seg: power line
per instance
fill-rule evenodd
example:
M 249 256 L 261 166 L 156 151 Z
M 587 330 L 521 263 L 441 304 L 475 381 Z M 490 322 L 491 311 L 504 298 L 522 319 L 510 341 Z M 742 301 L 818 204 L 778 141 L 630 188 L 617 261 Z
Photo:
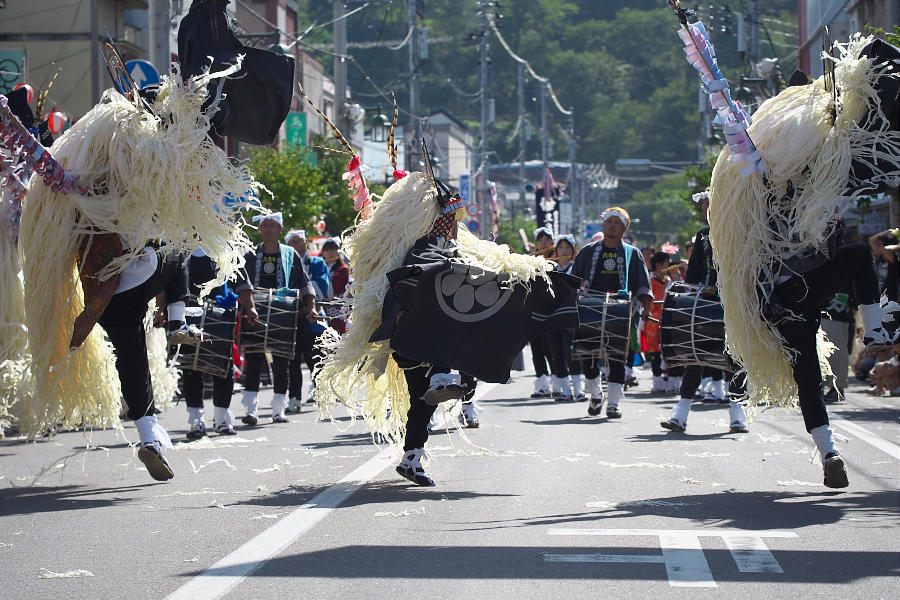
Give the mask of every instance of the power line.
M 501 34 L 495 23 L 491 19 L 490 26 L 492 30 L 497 37 L 503 47 L 512 59 L 525 66 L 531 76 L 538 81 L 545 84 L 548 90 L 551 99 L 560 113 L 566 116 L 571 116 L 574 111 L 565 109 L 561 104 L 554 91 L 549 78 L 542 77 L 535 72 L 528 61 L 518 56 L 510 47 Z

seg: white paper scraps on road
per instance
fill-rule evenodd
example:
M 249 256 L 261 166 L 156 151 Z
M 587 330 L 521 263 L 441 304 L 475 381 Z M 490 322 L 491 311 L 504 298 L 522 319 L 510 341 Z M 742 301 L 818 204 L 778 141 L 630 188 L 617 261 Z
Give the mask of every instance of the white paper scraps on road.
M 819 487 L 823 485 L 822 483 L 813 482 L 797 480 L 778 480 L 776 483 L 777 486 L 786 487 L 798 486 L 809 487 Z
M 174 492 L 154 496 L 154 498 L 186 497 L 192 496 L 211 495 L 245 494 L 253 494 L 257 492 L 251 490 L 229 491 L 218 491 L 211 488 L 203 488 L 199 490 L 187 491 L 178 490 Z
M 681 478 L 681 482 L 693 485 L 702 485 L 703 483 L 702 481 L 692 477 L 688 476 Z
M 247 444 L 267 442 L 267 437 L 247 438 L 237 435 L 235 436 L 221 436 L 211 437 L 207 436 L 195 441 L 185 442 L 184 441 L 176 443 L 169 451 L 198 450 L 219 449 L 239 446 L 243 446 Z
M 292 543 L 342 503 L 362 486 L 390 466 L 395 458 L 396 452 L 393 448 L 387 448 L 308 502 L 300 506 L 197 576 L 168 596 L 168 600 L 210 600 L 221 597 L 273 556 Z
M 250 469 L 255 473 L 259 474 L 273 472 L 282 470 L 280 464 L 274 464 L 272 467 L 259 469 L 254 468 Z
M 710 458 L 727 457 L 731 456 L 731 453 L 716 453 L 710 452 L 694 453 L 690 453 L 686 452 L 685 456 L 693 458 Z
M 261 514 L 250 517 L 251 520 L 260 520 L 267 519 L 271 520 L 278 519 L 282 513 L 270 513 L 268 514 Z
M 841 418 L 831 417 L 830 422 L 832 425 L 842 429 L 857 438 L 886 453 L 896 460 L 900 461 L 900 446 L 889 441 L 857 424 Z
M 410 515 L 414 515 L 425 514 L 425 507 L 416 508 L 408 509 L 398 512 L 392 512 L 388 511 L 384 512 L 378 512 L 374 513 L 374 517 L 405 517 Z
M 93 573 L 89 571 L 80 569 L 62 572 L 54 572 L 44 568 L 41 568 L 38 575 L 38 579 L 62 579 L 71 578 L 94 577 Z
M 771 530 L 718 530 L 714 529 L 686 530 L 610 529 L 549 529 L 548 535 L 556 536 L 655 537 L 659 540 L 661 554 L 636 555 L 600 554 L 544 554 L 544 562 L 601 563 L 664 563 L 669 582 L 671 587 L 717 587 L 700 542 L 700 537 L 717 537 L 723 540 L 740 572 L 749 573 L 784 573 L 782 568 L 764 542 L 764 538 L 797 538 L 794 532 Z
M 199 556 L 195 556 L 189 559 L 184 559 L 183 562 L 188 563 L 198 562 L 199 560 Z
M 603 467 L 620 469 L 623 468 L 630 468 L 641 469 L 645 468 L 658 469 L 685 469 L 684 465 L 669 463 L 655 463 L 647 462 L 625 463 L 616 463 L 604 461 L 599 461 L 597 464 Z
M 194 474 L 197 473 L 203 469 L 212 465 L 222 463 L 227 467 L 232 470 L 238 470 L 235 466 L 226 459 L 219 457 L 220 458 L 211 459 L 202 463 L 198 466 L 190 459 L 188 459 L 190 465 Z

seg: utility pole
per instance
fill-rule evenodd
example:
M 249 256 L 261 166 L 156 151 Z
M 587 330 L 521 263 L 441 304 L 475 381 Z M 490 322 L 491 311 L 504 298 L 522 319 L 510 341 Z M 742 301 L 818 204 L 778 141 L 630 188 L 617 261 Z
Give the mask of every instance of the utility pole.
M 567 192 L 574 217 L 573 221 L 573 225 L 578 228 L 574 233 L 579 237 L 583 226 L 583 208 L 580 203 L 580 195 L 576 193 L 577 179 L 576 146 L 574 122 L 574 114 L 570 114 L 568 120 L 567 133 L 569 138 L 568 145 L 568 150 L 569 170 L 567 184 Z M 570 225 L 570 230 L 573 229 Z
M 525 182 L 526 138 L 525 113 L 524 65 L 518 62 L 517 75 L 518 109 L 519 131 L 518 137 L 519 155 L 519 205 L 525 211 L 526 203 Z
M 750 56 L 751 74 L 755 77 L 758 75 L 756 67 L 757 63 L 761 60 L 760 53 L 759 40 L 760 29 L 759 0 L 752 0 L 751 4 L 750 23 Z
M 91 46 L 91 87 L 92 103 L 95 104 L 99 103 L 100 95 L 100 66 L 99 62 L 101 58 L 99 40 L 99 29 L 98 0 L 91 0 L 90 11 L 91 38 L 90 42 Z
M 541 133 L 541 158 L 544 168 L 548 168 L 548 150 L 547 129 L 546 106 L 546 82 L 542 81 L 540 85 L 540 100 L 539 104 Z
M 160 74 L 168 74 L 170 67 L 170 49 L 169 45 L 170 35 L 170 0 L 148 0 L 149 34 L 149 60 Z
M 420 83 L 419 30 L 418 24 L 419 0 L 408 0 L 408 25 L 411 30 L 409 45 L 409 81 L 410 103 L 410 113 L 416 116 L 420 114 Z M 410 171 L 419 170 L 418 165 L 419 149 L 418 130 L 415 119 L 411 117 L 407 136 L 408 142 L 408 148 L 406 154 L 406 169 Z
M 335 125 L 342 131 L 347 131 L 346 113 L 347 67 L 345 57 L 347 53 L 347 34 L 344 4 L 343 0 L 333 0 L 333 25 L 334 51 L 337 56 L 334 57 L 333 65 L 335 89 L 334 120 Z
M 481 27 L 480 34 L 480 78 L 481 122 L 480 157 L 480 180 L 476 186 L 481 213 L 480 226 L 480 236 L 484 239 L 488 227 L 490 206 L 488 188 L 488 138 L 489 94 L 489 39 L 490 11 L 493 3 L 489 0 L 479 0 L 479 6 Z

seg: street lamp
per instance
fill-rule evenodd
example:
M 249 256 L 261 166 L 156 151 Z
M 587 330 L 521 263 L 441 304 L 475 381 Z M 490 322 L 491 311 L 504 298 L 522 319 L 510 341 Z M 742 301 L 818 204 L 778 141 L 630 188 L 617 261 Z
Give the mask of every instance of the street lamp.
M 382 143 L 387 141 L 388 131 L 390 122 L 387 116 L 383 114 L 381 106 L 379 105 L 376 113 L 371 122 L 372 130 L 372 141 Z

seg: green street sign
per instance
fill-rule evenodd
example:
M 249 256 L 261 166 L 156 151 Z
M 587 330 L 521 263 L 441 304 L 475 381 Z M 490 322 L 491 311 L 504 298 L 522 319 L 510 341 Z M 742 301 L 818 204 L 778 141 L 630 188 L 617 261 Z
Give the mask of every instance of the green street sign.
M 303 112 L 289 112 L 287 116 L 285 124 L 286 136 L 286 145 L 297 148 L 306 146 L 307 122 L 307 113 Z

